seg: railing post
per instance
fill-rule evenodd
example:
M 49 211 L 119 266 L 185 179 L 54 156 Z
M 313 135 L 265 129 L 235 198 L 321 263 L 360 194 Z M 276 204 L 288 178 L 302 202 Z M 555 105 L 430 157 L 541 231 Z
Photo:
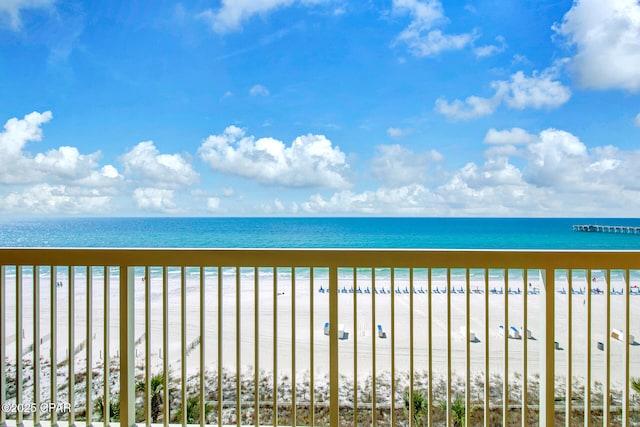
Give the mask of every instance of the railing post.
M 120 266 L 120 285 L 119 289 L 120 307 L 119 320 L 120 342 L 120 425 L 123 427 L 130 427 L 135 425 L 135 395 L 134 391 L 135 381 L 135 343 L 134 328 L 135 324 L 134 297 L 134 285 L 135 278 L 134 271 L 134 267 L 126 266 Z
M 540 356 L 540 361 L 541 365 L 540 370 L 540 425 L 545 425 L 549 426 L 554 425 L 555 399 L 554 395 L 555 389 L 554 383 L 555 379 L 555 301 L 554 270 L 547 268 L 545 271 L 545 280 L 541 290 L 541 295 L 542 303 L 540 309 L 540 315 L 544 322 L 544 327 L 541 328 L 541 340 L 543 347 Z
M 329 299 L 330 303 L 329 307 L 330 355 L 330 426 L 339 426 L 339 395 L 338 384 L 339 380 L 338 351 L 338 273 L 336 265 L 329 268 Z

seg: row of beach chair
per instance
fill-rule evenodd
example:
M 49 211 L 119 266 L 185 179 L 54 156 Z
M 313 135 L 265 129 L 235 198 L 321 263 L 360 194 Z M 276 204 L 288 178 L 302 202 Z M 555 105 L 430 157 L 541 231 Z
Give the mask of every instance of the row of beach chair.
M 585 295 L 586 292 L 584 288 L 580 288 L 576 289 L 572 288 L 570 292 L 574 295 Z M 624 288 L 620 288 L 620 291 L 614 288 L 610 290 L 610 295 L 624 295 Z M 592 295 L 601 295 L 605 293 L 605 291 L 599 288 L 594 288 L 590 290 Z M 629 293 L 631 295 L 640 295 L 640 290 L 635 290 L 632 288 Z M 566 295 L 568 291 L 564 288 L 557 290 L 558 294 Z
M 339 293 L 350 294 L 356 293 L 371 294 L 372 290 L 368 286 L 363 290 L 360 286 L 356 289 L 344 287 L 338 290 Z M 379 294 L 391 294 L 393 290 L 383 287 L 381 288 L 375 288 L 372 293 Z M 411 290 L 407 287 L 401 288 L 397 287 L 393 292 L 396 294 L 410 294 Z M 446 287 L 440 288 L 436 286 L 431 292 L 433 294 L 445 294 L 448 292 Z M 466 292 L 463 287 L 452 287 L 450 292 L 453 294 L 465 294 Z M 513 295 L 521 295 L 523 292 L 520 288 L 514 289 L 509 288 L 507 292 Z M 429 292 L 422 287 L 413 289 L 413 294 L 425 294 Z M 495 287 L 490 290 L 490 294 L 504 294 L 503 288 L 495 288 Z M 475 288 L 470 290 L 470 293 L 477 294 L 484 294 L 484 290 Z M 528 291 L 528 295 L 537 295 L 541 292 L 536 288 Z M 318 290 L 319 293 L 328 293 L 329 289 L 321 286 Z

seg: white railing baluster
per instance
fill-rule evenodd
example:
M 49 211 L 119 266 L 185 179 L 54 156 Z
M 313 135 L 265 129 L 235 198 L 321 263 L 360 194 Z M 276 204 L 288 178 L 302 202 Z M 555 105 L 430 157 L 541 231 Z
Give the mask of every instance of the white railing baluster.
M 452 323 L 451 318 L 451 295 L 452 291 L 451 274 L 451 268 L 447 268 L 446 295 L 446 303 L 447 311 L 446 320 L 447 338 L 446 336 L 447 346 L 446 390 L 446 416 L 447 426 L 453 426 L 452 411 L 452 361 L 451 363 L 452 355 L 452 340 L 451 327 Z
M 371 310 L 372 346 L 371 356 L 372 360 L 372 421 L 373 425 L 377 425 L 377 389 L 376 366 L 376 335 L 375 331 L 376 325 L 376 304 L 375 300 L 376 278 L 376 269 L 372 267 L 372 287 L 374 291 L 372 294 Z M 336 325 L 336 326 L 331 326 L 331 331 L 337 331 L 337 323 L 332 323 L 329 325 Z M 337 300 L 337 278 L 335 287 L 334 285 L 336 292 L 336 302 Z M 392 287 L 391 294 L 393 295 L 394 290 Z
M 529 426 L 528 413 L 528 338 L 528 292 L 528 270 L 524 268 L 523 275 L 523 286 L 524 290 L 523 295 L 523 323 L 522 327 L 523 331 L 523 361 L 522 382 L 523 380 L 522 389 L 522 413 L 521 418 L 523 427 Z
M 573 344 L 572 340 L 573 336 L 573 304 L 572 300 L 573 278 L 573 272 L 570 268 L 567 272 L 568 284 L 568 289 L 566 293 L 567 299 L 567 341 L 566 345 L 567 357 L 567 375 L 565 395 L 566 403 L 566 408 L 565 423 L 566 427 L 570 427 L 571 425 L 573 408 L 572 401 L 572 381 L 573 377 L 572 356 Z
M 187 425 L 187 390 L 186 386 L 187 378 L 187 339 L 186 318 L 187 314 L 186 303 L 186 272 L 185 267 L 183 264 L 180 268 L 180 316 L 181 320 L 180 329 L 181 343 L 180 347 L 181 373 L 180 377 L 181 379 L 181 419 L 180 421 L 183 427 Z
M 392 291 L 391 296 L 391 362 L 391 391 L 390 395 L 391 405 L 391 425 L 395 426 L 396 417 L 395 416 L 395 337 L 396 333 L 395 324 L 395 291 L 396 287 L 395 280 L 395 269 L 390 267 L 391 281 L 391 287 Z
M 92 373 L 92 352 L 93 348 L 92 325 L 92 300 L 93 288 L 92 284 L 93 280 L 93 269 L 91 266 L 87 266 L 86 285 L 86 345 L 85 349 L 86 355 L 86 379 L 85 402 L 85 416 L 86 426 L 89 427 L 92 425 L 92 394 L 93 390 Z
M 503 419 L 502 423 L 504 427 L 509 425 L 509 377 L 509 344 L 508 340 L 510 332 L 509 319 L 509 269 L 503 270 L 504 280 L 504 324 L 503 335 L 504 343 L 504 358 L 503 391 Z
M 254 423 L 255 427 L 259 427 L 259 409 L 260 405 L 259 392 L 259 321 L 259 271 L 258 267 L 254 267 L 254 366 Z
M 593 274 L 591 268 L 588 271 L 588 280 L 586 286 L 585 304 L 586 318 L 586 363 L 584 403 L 584 426 L 586 427 L 591 426 L 591 348 L 592 334 L 591 311 L 591 295 L 590 291 L 593 278 Z M 607 332 L 605 343 L 608 348 L 610 344 Z
M 273 277 L 273 425 L 278 426 L 278 382 L 277 367 L 278 365 L 277 360 L 278 320 L 277 304 L 278 288 L 278 282 L 277 278 L 278 270 L 274 267 L 272 271 Z
M 104 381 L 103 386 L 103 418 L 104 426 L 107 427 L 110 425 L 110 344 L 110 302 L 111 294 L 110 290 L 111 268 L 106 265 L 103 269 L 103 299 L 104 313 L 103 336 L 104 373 L 103 374 Z M 52 328 L 52 346 L 53 344 L 53 330 Z M 54 290 L 53 285 L 51 290 Z M 52 385 L 54 381 L 52 378 Z
M 222 267 L 218 265 L 217 272 L 217 293 L 218 301 L 217 308 L 218 312 L 217 327 L 217 344 L 218 356 L 217 363 L 218 361 L 217 372 L 217 387 L 218 405 L 217 409 L 218 413 L 218 426 L 222 426 L 223 412 L 223 384 L 222 380 L 223 372 L 223 305 L 223 293 L 222 289 L 223 281 Z
M 199 415 L 201 427 L 204 427 L 206 423 L 206 382 L 205 378 L 206 334 L 206 308 L 205 271 L 204 266 L 200 265 L 199 270 L 200 307 L 200 318 L 199 341 L 200 349 L 199 378 L 200 392 L 199 399 L 200 411 Z M 256 394 L 256 402 L 257 400 L 257 392 Z
M 630 343 L 629 339 L 630 317 L 630 292 L 631 288 L 630 275 L 630 270 L 626 268 L 625 273 L 624 311 L 625 333 L 625 345 L 623 353 L 623 364 L 624 368 L 622 393 L 622 426 L 626 427 L 630 425 L 629 403 L 630 373 Z
M 465 353 L 466 357 L 465 376 L 465 426 L 471 426 L 471 389 L 471 353 L 470 338 L 471 334 L 470 321 L 471 313 L 470 296 L 471 292 L 470 283 L 470 271 L 467 267 L 465 271 L 466 286 L 465 284 L 465 334 Z
M 544 326 L 540 328 L 541 335 L 540 336 L 541 347 L 540 360 L 540 405 L 540 425 L 544 425 L 549 426 L 554 425 L 555 411 L 555 330 L 555 291 L 554 287 L 555 273 L 553 269 L 547 268 L 545 271 L 544 283 L 541 289 L 541 294 L 540 319 L 544 322 Z
M 40 425 L 40 419 L 41 391 L 40 381 L 41 375 L 40 352 L 40 271 L 39 266 L 34 265 L 33 268 L 33 370 L 34 380 L 33 393 L 34 399 L 33 401 L 36 409 L 33 414 L 33 419 L 34 425 Z
M 427 332 L 427 348 L 428 358 L 427 362 L 428 376 L 427 380 L 428 382 L 427 416 L 428 426 L 433 427 L 433 376 L 432 339 L 433 325 L 432 310 L 432 267 L 429 267 L 428 272 L 428 283 L 427 306 L 428 327 Z
M 151 282 L 149 265 L 144 267 L 144 300 L 145 326 L 144 324 L 145 346 L 145 353 L 144 404 L 145 423 L 148 427 L 151 423 L 152 419 L 151 410 L 151 378 L 152 374 L 151 369 L 151 297 Z
M 236 285 L 235 290 L 236 305 L 235 303 L 236 317 L 235 331 L 236 335 L 236 353 L 235 357 L 236 373 L 236 425 L 240 427 L 241 423 L 241 374 L 240 370 L 241 358 L 241 345 L 240 341 L 241 327 L 241 314 L 240 299 L 241 295 L 240 290 L 240 276 L 241 272 L 240 266 L 236 266 L 235 271 L 235 281 Z
M 296 321 L 295 316 L 296 312 L 295 305 L 296 271 L 295 267 L 291 267 L 291 272 L 291 344 L 291 398 L 291 422 L 293 426 L 297 425 L 296 395 Z
M 23 306 L 22 302 L 23 286 L 23 267 L 19 264 L 16 268 L 16 352 L 16 404 L 20 403 L 24 401 L 23 394 L 23 362 L 22 358 L 23 338 Z M 17 411 L 16 416 L 16 425 L 21 425 L 23 422 L 23 411 Z
M 69 418 L 69 426 L 75 426 L 75 392 L 74 388 L 75 382 L 75 267 L 71 266 L 67 266 L 68 288 L 68 292 L 67 296 L 68 300 L 68 354 L 67 362 L 68 372 L 68 401 L 71 405 L 71 409 L 68 416 Z
M 484 384 L 484 427 L 489 427 L 490 415 L 490 355 L 490 349 L 489 344 L 490 340 L 489 317 L 489 297 L 490 293 L 489 282 L 489 270 L 485 268 L 484 271 L 484 281 L 485 285 L 484 290 L 484 305 L 485 303 L 484 312 L 485 321 L 484 330 L 485 337 L 484 354 L 484 369 L 485 373 Z
M 611 425 L 610 402 L 610 396 L 611 392 L 610 387 L 611 383 L 610 378 L 610 368 L 611 356 L 610 345 L 605 345 L 605 352 L 603 392 L 603 426 L 607 427 Z M 611 332 L 610 305 L 611 301 L 611 269 L 606 269 L 606 276 L 607 288 L 605 302 L 606 300 L 605 315 L 605 336 L 608 337 Z M 624 343 L 625 347 L 629 345 L 629 341 L 625 338 Z M 610 339 L 607 339 L 607 344 L 610 344 Z M 624 334 L 628 334 L 628 330 L 625 330 Z
M 354 394 L 353 402 L 354 406 L 353 418 L 354 420 L 354 425 L 358 425 L 358 376 L 357 378 L 358 366 L 357 344 L 358 336 L 358 324 L 357 319 L 358 315 L 357 306 L 357 292 L 353 292 L 353 311 L 354 315 L 353 320 L 354 349 L 353 368 Z M 352 288 L 357 290 L 357 269 L 353 267 L 353 283 Z
M 315 344 L 315 326 L 314 315 L 315 311 L 314 298 L 315 291 L 314 272 L 314 268 L 310 266 L 310 345 L 310 408 L 309 421 L 311 427 L 315 427 Z
M 414 376 L 414 269 L 410 267 L 409 272 L 410 291 L 409 310 L 409 333 L 410 337 L 409 348 L 410 346 L 409 355 L 409 420 L 410 426 L 414 426 L 414 406 L 413 402 Z
M 338 309 L 338 265 L 331 265 L 329 268 L 329 310 L 330 338 L 329 349 L 330 379 L 330 408 L 332 408 L 330 415 L 330 425 L 335 426 L 339 426 L 339 397 L 338 393 L 339 379 L 338 327 L 339 316 Z
M 119 311 L 119 318 L 120 322 L 119 329 L 120 334 L 119 339 L 120 350 L 119 354 L 120 362 L 120 425 L 123 427 L 132 427 L 135 423 L 135 328 L 135 298 L 134 294 L 135 286 L 135 268 L 126 265 L 120 265 L 119 272 L 119 296 L 120 300 Z M 73 409 L 73 401 L 71 405 Z

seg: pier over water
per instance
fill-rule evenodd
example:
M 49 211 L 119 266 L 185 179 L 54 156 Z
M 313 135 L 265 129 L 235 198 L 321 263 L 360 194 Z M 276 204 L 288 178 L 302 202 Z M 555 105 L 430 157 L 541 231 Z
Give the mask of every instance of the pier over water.
M 583 225 L 573 225 L 573 231 L 590 232 L 603 232 L 608 233 L 627 234 L 631 234 L 640 235 L 640 227 L 636 226 L 605 225 L 581 224 Z

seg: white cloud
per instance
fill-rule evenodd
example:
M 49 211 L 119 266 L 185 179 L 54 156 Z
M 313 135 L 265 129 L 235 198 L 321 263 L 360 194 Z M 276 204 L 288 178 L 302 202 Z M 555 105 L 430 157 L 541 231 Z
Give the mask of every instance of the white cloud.
M 22 23 L 20 15 L 22 10 L 29 9 L 47 8 L 53 5 L 56 0 L 2 0 L 0 3 L 0 24 L 6 21 L 11 29 L 16 31 L 20 29 Z
M 638 113 L 635 118 L 634 121 L 635 126 L 640 127 L 640 113 Z
M 434 27 L 447 22 L 441 2 L 437 0 L 393 0 L 393 12 L 411 15 L 412 20 L 408 27 L 398 35 L 397 41 L 406 44 L 412 54 L 419 57 L 434 56 L 444 51 L 455 50 L 460 50 L 473 43 L 478 36 L 476 31 L 468 33 L 449 35 Z
M 22 151 L 27 142 L 34 142 L 42 140 L 42 132 L 41 125 L 50 121 L 53 116 L 49 110 L 43 113 L 35 112 L 25 115 L 23 119 L 11 118 L 5 123 L 3 132 L 0 135 L 0 153 L 2 153 L 2 158 L 6 160 L 13 160 L 22 155 Z
M 152 188 L 148 187 L 146 188 L 139 188 L 135 189 L 133 194 L 134 200 L 138 208 L 145 210 L 162 212 L 167 213 L 176 212 L 176 206 L 174 200 L 174 191 L 172 190 L 157 188 Z
M 623 152 L 614 147 L 597 147 L 590 149 L 576 136 L 568 132 L 555 129 L 547 129 L 534 136 L 521 129 L 515 128 L 510 131 L 489 131 L 486 138 L 494 144 L 518 143 L 526 147 L 512 153 L 524 161 L 523 168 L 518 168 L 510 161 L 510 157 L 494 149 L 495 145 L 487 151 L 488 159 L 481 167 L 471 162 L 455 173 L 449 181 L 434 191 L 446 200 L 446 204 L 470 215 L 538 215 L 575 216 L 615 212 L 626 204 L 627 214 L 640 212 L 640 152 Z
M 492 45 L 485 45 L 474 48 L 473 52 L 477 56 L 475 57 L 481 58 L 495 55 L 505 51 L 507 47 L 506 41 L 503 36 L 497 36 L 495 40 L 499 43 L 498 44 Z
M 323 135 L 307 135 L 297 137 L 289 147 L 282 142 L 271 137 L 256 139 L 252 136 L 246 136 L 243 130 L 234 126 L 228 126 L 222 134 L 209 136 L 199 148 L 199 153 L 203 160 L 215 171 L 252 179 L 265 184 L 275 184 L 291 187 L 315 187 L 344 188 L 350 186 L 346 176 L 349 168 L 344 153 Z
M 121 157 L 121 161 L 125 169 L 125 174 L 135 175 L 145 181 L 164 188 L 177 188 L 195 183 L 199 177 L 188 160 L 179 154 L 160 154 L 152 141 L 145 141 L 137 144 L 133 149 L 126 153 Z
M 0 183 L 9 184 L 25 184 L 50 181 L 67 185 L 106 186 L 115 185 L 121 177 L 113 166 L 107 165 L 109 173 L 105 174 L 98 170 L 98 161 L 101 156 L 99 152 L 86 155 L 80 153 L 76 147 L 64 146 L 33 156 L 25 150 L 29 142 L 38 142 L 42 140 L 43 134 L 41 126 L 51 120 L 53 116 L 49 110 L 43 113 L 35 112 L 25 115 L 23 119 L 13 118 L 8 120 L 4 125 L 4 129 L 0 134 Z
M 216 10 L 208 9 L 198 15 L 202 19 L 209 23 L 214 31 L 222 34 L 240 30 L 243 23 L 255 15 L 265 15 L 277 9 L 291 6 L 295 4 L 299 4 L 308 6 L 321 3 L 325 0 L 222 0 L 220 8 Z
M 637 0 L 583 0 L 575 2 L 572 7 L 565 15 L 561 24 L 554 25 L 554 30 L 567 38 L 568 42 L 577 48 L 570 66 L 581 86 L 598 89 L 621 89 L 636 92 L 640 91 L 640 20 L 640 5 Z
M 446 99 L 442 98 L 437 99 L 435 103 L 435 110 L 439 113 L 453 120 L 469 120 L 492 114 L 500 103 L 500 99 L 498 97 L 488 98 L 484 98 L 476 96 L 469 96 L 464 101 L 456 100 L 449 102 Z
M 361 193 L 356 193 L 347 190 L 335 193 L 327 199 L 318 194 L 311 196 L 308 201 L 301 204 L 301 209 L 308 214 L 396 214 L 401 215 L 438 214 L 440 207 L 439 200 L 424 186 L 416 184 L 394 188 L 381 188 L 374 191 L 365 191 Z
M 532 143 L 538 140 L 538 136 L 528 133 L 525 129 L 515 127 L 511 129 L 499 131 L 493 128 L 489 129 L 483 141 L 488 144 L 496 144 L 500 145 L 504 144 L 515 145 Z
M 213 212 L 217 212 L 220 208 L 220 199 L 217 197 L 211 197 L 207 198 L 207 210 Z
M 527 169 L 528 180 L 533 184 L 540 186 L 562 186 L 566 185 L 575 187 L 589 186 L 592 182 L 584 173 L 589 163 L 587 148 L 575 135 L 565 131 L 553 129 L 548 129 L 541 132 L 538 141 L 529 145 L 527 158 L 528 162 Z
M 268 89 L 264 86 L 259 84 L 255 84 L 249 91 L 250 96 L 268 96 L 270 93 Z
M 424 153 L 416 153 L 406 148 L 396 144 L 397 145 L 380 145 L 376 147 L 377 155 L 373 160 L 371 166 L 372 174 L 376 180 L 389 186 L 399 186 L 424 181 L 426 177 L 426 172 L 431 164 L 442 160 L 443 156 L 438 152 L 434 150 Z
M 510 77 L 510 81 L 503 81 L 493 82 L 492 86 L 496 88 L 496 94 L 503 94 L 502 100 L 511 108 L 521 110 L 527 108 L 533 108 L 537 109 L 546 108 L 556 108 L 565 103 L 571 98 L 571 91 L 559 81 L 553 79 L 552 73 L 548 72 L 544 72 L 539 75 L 534 72 L 531 77 L 526 77 L 522 71 L 518 71 Z
M 393 138 L 399 138 L 410 134 L 411 133 L 411 129 L 404 129 L 392 127 L 391 127 L 387 129 L 387 135 Z
M 536 109 L 549 108 L 556 108 L 567 102 L 571 96 L 571 91 L 558 80 L 554 80 L 558 68 L 554 66 L 547 69 L 540 73 L 534 72 L 531 77 L 526 76 L 521 70 L 510 76 L 509 80 L 493 81 L 490 86 L 496 91 L 490 99 L 476 96 L 469 96 L 464 101 L 456 100 L 450 102 L 443 98 L 436 99 L 435 110 L 439 113 L 454 120 L 469 120 L 492 114 L 503 103 L 513 109 L 519 109 L 532 108 Z
M 96 190 L 69 187 L 64 185 L 53 185 L 42 183 L 19 191 L 11 192 L 4 197 L 0 195 L 0 211 L 12 213 L 41 214 L 94 214 L 99 212 L 103 214 L 110 210 L 111 197 Z

